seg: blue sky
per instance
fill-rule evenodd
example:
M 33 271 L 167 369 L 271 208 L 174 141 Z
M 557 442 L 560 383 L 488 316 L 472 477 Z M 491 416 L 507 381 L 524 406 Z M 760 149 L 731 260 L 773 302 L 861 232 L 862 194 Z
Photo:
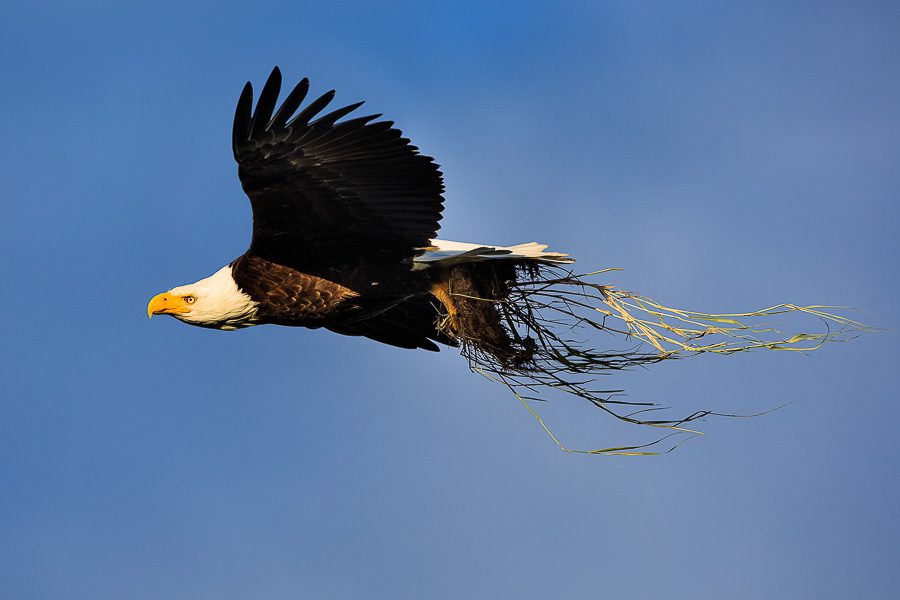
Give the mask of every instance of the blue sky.
M 699 358 L 609 377 L 610 386 L 687 410 L 704 407 L 748 412 L 794 402 L 765 418 L 706 422 L 706 435 L 659 459 L 617 459 L 563 455 L 505 390 L 472 374 L 455 352 L 413 353 L 323 332 L 262 327 L 231 334 L 145 317 L 146 301 L 159 291 L 206 276 L 244 251 L 249 237 L 249 206 L 238 185 L 229 145 L 234 102 L 247 78 L 259 86 L 275 63 L 290 81 L 309 75 L 315 92 L 337 88 L 339 103 L 365 99 L 443 165 L 447 186 L 443 238 L 509 244 L 538 238 L 577 256 L 583 268 L 624 267 L 612 280 L 674 305 L 713 311 L 757 308 L 783 301 L 863 306 L 865 321 L 897 328 L 898 196 L 900 189 L 900 11 L 895 3 L 574 2 L 540 8 L 517 3 L 230 3 L 12 2 L 0 22 L 0 63 L 4 78 L 0 153 L 5 311 L 0 366 L 0 592 L 4 598 L 636 598 L 887 597 L 898 588 L 897 334 L 870 335 L 808 355 L 781 353 Z M 637 433 L 574 401 L 553 401 L 541 413 L 571 446 L 594 447 L 632 441 Z

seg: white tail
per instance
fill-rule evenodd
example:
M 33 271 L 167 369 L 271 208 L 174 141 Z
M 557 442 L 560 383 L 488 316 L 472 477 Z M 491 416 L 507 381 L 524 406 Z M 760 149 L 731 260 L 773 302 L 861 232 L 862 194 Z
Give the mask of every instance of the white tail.
M 443 266 L 491 260 L 530 259 L 539 262 L 557 264 L 571 264 L 575 259 L 566 254 L 557 252 L 544 252 L 548 245 L 531 242 L 510 246 L 500 246 L 477 244 L 435 239 L 431 241 L 432 246 L 423 249 L 423 253 L 414 258 L 414 269 L 423 269 L 439 263 Z

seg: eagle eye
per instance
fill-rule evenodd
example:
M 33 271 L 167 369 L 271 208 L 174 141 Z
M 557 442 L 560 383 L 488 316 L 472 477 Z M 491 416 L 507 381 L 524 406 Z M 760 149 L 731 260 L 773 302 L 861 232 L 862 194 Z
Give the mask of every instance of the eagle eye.
M 196 301 L 196 297 L 192 295 L 188 295 L 183 297 L 183 300 L 188 304 L 192 304 Z

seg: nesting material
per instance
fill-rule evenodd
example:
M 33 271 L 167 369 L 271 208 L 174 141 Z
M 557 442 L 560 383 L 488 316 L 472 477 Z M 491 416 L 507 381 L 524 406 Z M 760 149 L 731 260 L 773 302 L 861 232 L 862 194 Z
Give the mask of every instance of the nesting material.
M 438 327 L 457 341 L 472 370 L 507 385 L 563 451 L 612 455 L 647 455 L 671 451 L 681 442 L 671 436 L 700 434 L 689 424 L 710 415 L 731 416 L 704 409 L 678 418 L 651 418 L 664 408 L 656 404 L 628 401 L 620 397 L 621 390 L 594 390 L 597 377 L 609 372 L 702 354 L 729 355 L 750 350 L 814 351 L 827 342 L 839 341 L 874 328 L 836 313 L 839 307 L 782 304 L 750 312 L 706 313 L 669 307 L 645 296 L 600 283 L 599 279 L 614 268 L 579 275 L 554 265 L 482 263 L 450 267 L 444 282 L 444 312 Z M 545 400 L 547 393 L 554 390 L 582 398 L 622 422 L 670 430 L 668 434 L 648 444 L 575 451 L 562 444 L 534 409 L 533 402 Z M 813 316 L 821 331 L 784 334 L 769 320 L 790 315 Z M 608 340 L 599 340 L 591 333 L 609 336 Z M 597 345 L 619 349 L 596 349 Z

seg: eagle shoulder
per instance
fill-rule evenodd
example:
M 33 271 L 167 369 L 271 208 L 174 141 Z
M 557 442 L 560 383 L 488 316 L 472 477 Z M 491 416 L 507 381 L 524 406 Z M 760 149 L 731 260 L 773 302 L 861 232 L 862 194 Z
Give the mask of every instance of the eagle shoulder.
M 341 284 L 251 255 L 244 255 L 232 263 L 234 278 L 240 289 L 251 297 L 258 305 L 257 319 L 264 321 L 296 325 L 309 325 L 308 321 L 317 321 L 333 315 L 348 300 L 358 297 L 359 293 Z

